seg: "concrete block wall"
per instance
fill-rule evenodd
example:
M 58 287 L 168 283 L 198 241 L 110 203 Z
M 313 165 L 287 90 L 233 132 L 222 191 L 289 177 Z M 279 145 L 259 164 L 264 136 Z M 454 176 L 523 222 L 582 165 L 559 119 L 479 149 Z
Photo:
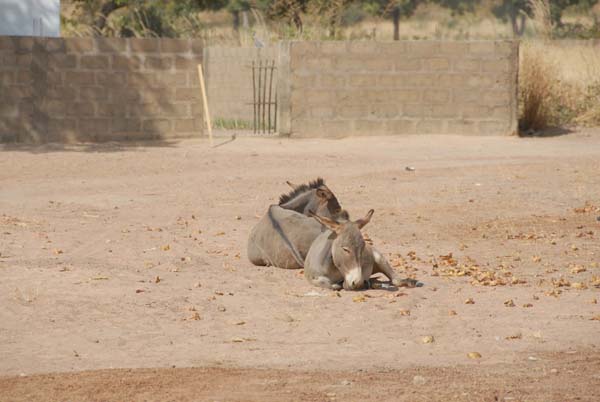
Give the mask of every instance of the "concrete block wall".
M 517 97 L 518 43 L 510 41 L 472 41 L 466 42 L 416 41 L 384 42 L 365 41 L 347 42 L 292 42 L 280 43 L 279 118 L 280 134 L 304 137 L 333 137 L 353 135 L 437 134 L 506 135 L 517 132 Z
M 251 64 L 254 60 L 257 64 L 259 60 L 266 62 L 277 61 L 279 47 L 249 48 L 206 47 L 204 51 L 204 58 L 206 67 L 207 95 L 212 120 L 220 119 L 231 120 L 243 120 L 251 123 L 253 119 L 253 88 Z M 275 69 L 273 77 L 273 91 L 275 91 L 277 79 Z
M 202 63 L 203 47 L 200 41 L 166 39 L 81 38 L 40 38 L 0 37 L 0 142 L 75 142 L 175 138 L 200 136 L 203 132 L 202 108 L 197 69 L 197 64 Z

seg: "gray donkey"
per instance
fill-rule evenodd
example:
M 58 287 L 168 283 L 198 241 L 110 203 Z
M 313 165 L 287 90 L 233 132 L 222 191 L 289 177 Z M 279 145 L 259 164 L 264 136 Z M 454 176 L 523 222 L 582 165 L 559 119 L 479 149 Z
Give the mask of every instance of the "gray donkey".
M 369 279 L 373 274 L 382 273 L 388 277 L 394 286 L 414 287 L 418 283 L 411 279 L 400 279 L 398 275 L 389 264 L 383 255 L 366 243 L 360 231 L 370 220 L 375 210 L 371 209 L 364 218 L 353 221 L 338 221 L 316 214 L 312 215 L 316 220 L 329 229 L 318 236 L 311 245 L 305 260 L 305 268 L 304 275 L 313 285 L 336 290 L 343 288 L 347 290 L 357 290 L 369 285 Z
M 271 205 L 266 213 L 252 230 L 249 236 L 247 252 L 249 260 L 254 264 L 259 266 L 270 265 L 288 269 L 302 268 L 304 264 L 304 259 L 314 239 L 327 229 L 318 222 L 307 215 L 313 213 L 329 218 L 340 220 L 348 219 L 347 212 L 343 210 L 334 194 L 325 184 L 321 177 L 309 183 L 297 186 L 287 182 L 294 190 L 281 196 L 278 205 Z

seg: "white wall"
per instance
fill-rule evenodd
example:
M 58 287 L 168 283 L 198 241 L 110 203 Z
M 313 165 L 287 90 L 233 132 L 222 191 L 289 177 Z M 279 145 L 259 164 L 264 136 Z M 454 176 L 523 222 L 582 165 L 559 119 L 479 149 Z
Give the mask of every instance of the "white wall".
M 60 37 L 60 0 L 0 0 L 0 35 L 29 36 Z

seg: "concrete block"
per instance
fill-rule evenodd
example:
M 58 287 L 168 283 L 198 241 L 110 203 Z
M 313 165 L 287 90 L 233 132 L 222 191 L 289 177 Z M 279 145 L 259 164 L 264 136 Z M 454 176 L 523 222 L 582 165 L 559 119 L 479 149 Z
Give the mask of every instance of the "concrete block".
M 163 53 L 187 53 L 191 51 L 191 42 L 186 39 L 181 39 L 162 38 L 160 41 L 160 51 Z
M 414 57 L 437 57 L 440 53 L 440 42 L 435 41 L 414 40 L 416 41 L 407 41 L 407 53 Z
M 79 119 L 78 126 L 79 132 L 86 138 L 90 138 L 87 136 L 97 137 L 95 136 L 103 135 L 109 132 L 110 123 L 110 119 L 106 118 L 83 118 Z
M 128 75 L 127 82 L 128 86 L 133 88 L 146 89 L 156 84 L 155 74 L 146 72 L 129 72 Z
M 96 49 L 98 52 L 105 53 L 122 53 L 127 51 L 127 39 L 123 38 L 95 38 Z
M 83 101 L 96 100 L 98 101 L 107 99 L 107 88 L 98 86 L 81 86 L 79 90 L 80 98 Z
M 189 70 L 195 72 L 197 75 L 197 67 L 199 64 L 203 64 L 203 58 L 196 56 L 183 56 L 177 55 L 175 58 L 175 68 L 178 70 Z M 203 66 L 205 74 L 206 72 L 206 66 Z
M 460 109 L 457 105 L 453 104 L 446 104 L 442 105 L 432 105 L 432 111 L 430 116 L 426 116 L 424 117 L 443 118 L 455 118 L 453 119 L 459 118 L 461 114 Z
M 469 49 L 469 41 L 442 41 L 439 46 L 439 55 L 446 55 L 461 58 L 468 53 Z
M 476 121 L 463 119 L 458 120 L 449 120 L 447 124 L 447 134 L 456 135 L 474 135 L 478 134 L 478 127 Z
M 172 68 L 174 64 L 172 59 L 174 58 L 163 55 L 161 56 L 147 56 L 145 59 L 144 66 L 146 69 L 161 70 L 168 70 Z
M 421 120 L 416 123 L 416 132 L 419 134 L 444 134 L 446 131 L 445 126 L 443 120 Z
M 417 134 L 416 125 L 416 121 L 408 119 L 392 119 L 386 121 L 386 130 L 391 134 Z
M 116 133 L 121 132 L 137 132 L 141 131 L 141 119 L 137 118 L 125 118 L 116 116 L 118 117 L 112 119 L 111 124 L 111 131 Z
M 175 100 L 178 101 L 191 101 L 198 100 L 200 99 L 200 95 L 199 91 L 194 88 L 177 88 L 175 94 Z
M 93 85 L 95 82 L 94 72 L 74 71 L 66 71 L 64 74 L 64 81 L 66 85 L 72 85 L 76 86 L 87 85 Z
M 95 51 L 94 40 L 93 38 L 67 38 L 63 40 L 66 53 L 74 53 L 79 54 L 86 53 L 90 53 Z
M 95 81 L 97 85 L 107 88 L 112 88 L 116 87 L 121 88 L 126 86 L 127 80 L 127 74 L 123 72 L 95 72 Z
M 395 62 L 395 71 L 420 71 L 422 68 L 421 59 L 413 57 L 409 52 L 408 54 L 404 54 L 397 58 Z
M 72 54 L 57 53 L 55 54 L 50 54 L 48 58 L 48 69 L 55 71 L 60 71 L 64 69 L 73 69 L 77 67 L 77 59 L 76 55 Z
M 473 41 L 469 43 L 469 55 L 485 56 L 489 56 L 494 55 L 495 51 L 495 41 Z
M 510 69 L 512 63 L 511 60 L 505 59 L 497 59 L 493 60 L 484 60 L 481 62 L 482 66 L 482 72 L 508 72 Z
M 424 69 L 430 71 L 446 71 L 450 70 L 450 62 L 447 58 L 443 58 L 437 57 L 438 58 L 423 59 L 423 65 Z
M 453 67 L 454 71 L 459 72 L 479 72 L 481 67 L 481 62 L 477 59 L 465 59 L 459 58 L 461 59 L 454 60 Z
M 359 135 L 384 135 L 388 133 L 388 127 L 385 120 L 356 120 L 354 123 L 354 128 L 355 132 Z
M 140 53 L 155 53 L 159 51 L 159 40 L 155 39 L 147 39 L 132 38 L 128 39 L 131 52 L 135 53 L 139 52 Z
M 479 135 L 512 135 L 511 128 L 509 122 L 503 121 L 479 121 Z
M 127 105 L 121 102 L 115 103 L 103 102 L 99 102 L 97 105 L 96 116 L 100 117 L 123 118 L 127 116 Z
M 114 70 L 121 71 L 125 70 L 134 71 L 141 69 L 142 62 L 140 57 L 135 55 L 128 56 L 126 55 L 116 54 L 112 56 L 112 69 Z
M 445 103 L 449 102 L 450 98 L 450 90 L 423 90 L 423 101 L 426 103 Z
M 172 128 L 171 124 L 171 120 L 167 119 L 147 119 L 142 121 L 142 127 L 143 131 L 163 133 L 170 132 Z
M 65 105 L 66 116 L 70 116 L 79 118 L 80 117 L 93 117 L 95 114 L 95 106 L 93 102 L 70 102 Z

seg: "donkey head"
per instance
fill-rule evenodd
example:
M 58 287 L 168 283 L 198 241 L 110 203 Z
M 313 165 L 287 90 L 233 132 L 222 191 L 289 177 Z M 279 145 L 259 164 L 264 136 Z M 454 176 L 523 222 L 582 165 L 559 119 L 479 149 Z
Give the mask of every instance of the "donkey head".
M 323 178 L 319 178 L 307 184 L 297 185 L 287 182 L 287 183 L 294 190 L 288 194 L 284 194 L 280 198 L 279 204 L 282 208 L 291 209 L 303 214 L 308 215 L 312 213 L 328 218 L 341 219 L 347 220 L 348 216 L 347 212 L 343 210 L 334 194 L 325 184 Z
M 333 231 L 336 235 L 331 247 L 333 261 L 335 265 L 344 277 L 344 288 L 350 290 L 361 289 L 369 278 L 363 277 L 362 262 L 366 244 L 360 231 L 370 220 L 375 210 L 371 209 L 364 218 L 359 219 L 355 221 L 337 221 L 323 216 L 313 215 L 314 218 L 329 229 Z

